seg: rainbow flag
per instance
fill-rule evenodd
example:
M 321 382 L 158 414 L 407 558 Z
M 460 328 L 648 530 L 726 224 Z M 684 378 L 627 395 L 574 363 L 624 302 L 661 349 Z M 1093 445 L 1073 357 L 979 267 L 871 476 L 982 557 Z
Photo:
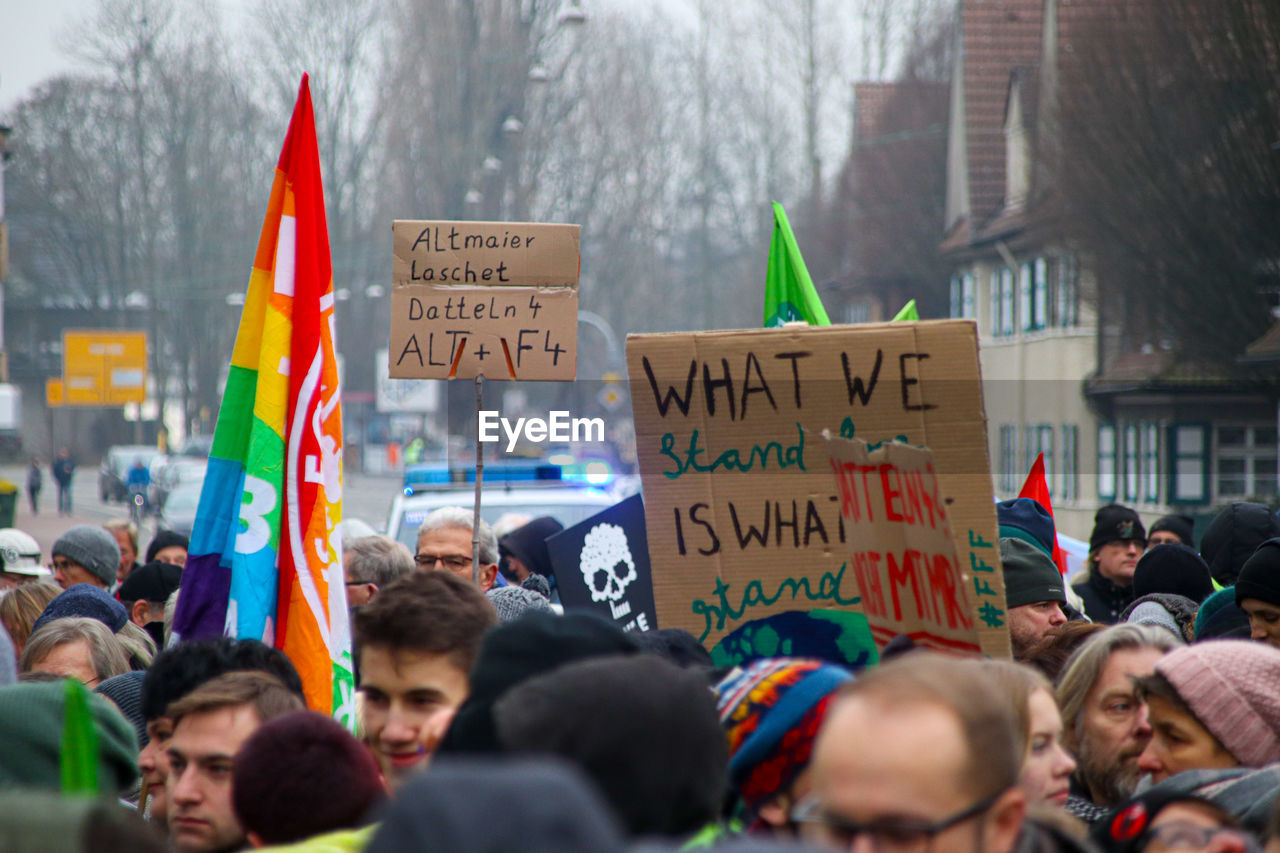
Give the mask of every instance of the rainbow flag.
M 278 163 L 250 279 L 195 521 L 173 631 L 181 640 L 221 634 L 258 639 L 282 649 L 300 672 L 308 705 L 352 725 L 353 684 L 349 628 L 338 525 L 341 518 L 342 464 L 341 404 L 333 334 L 334 295 L 318 152 L 308 80 L 305 74 Z

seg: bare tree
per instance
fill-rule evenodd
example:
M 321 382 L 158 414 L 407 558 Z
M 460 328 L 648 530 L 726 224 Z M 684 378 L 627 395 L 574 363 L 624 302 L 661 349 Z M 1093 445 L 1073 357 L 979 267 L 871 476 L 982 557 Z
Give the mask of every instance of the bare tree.
M 1280 135 L 1280 5 L 1259 0 L 1169 0 L 1162 2 L 1072 4 L 1061 8 L 1062 47 L 1056 121 L 1043 135 L 1058 226 L 1096 261 L 1104 309 L 1126 336 L 1107 335 L 1106 352 L 1111 356 L 1146 345 L 1172 348 L 1185 357 L 1230 358 L 1265 328 L 1268 313 L 1258 284 L 1280 255 L 1280 163 L 1276 148 Z

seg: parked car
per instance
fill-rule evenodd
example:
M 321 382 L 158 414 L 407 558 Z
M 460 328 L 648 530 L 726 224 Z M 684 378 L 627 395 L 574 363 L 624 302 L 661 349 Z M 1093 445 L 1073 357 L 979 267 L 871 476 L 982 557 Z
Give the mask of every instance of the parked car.
M 147 466 L 153 478 L 159 466 L 167 459 L 154 445 L 124 445 L 110 448 L 103 458 L 99 474 L 99 491 L 101 499 L 104 503 L 109 501 L 124 502 L 129 494 L 126 482 L 129 468 L 139 459 Z
M 170 530 L 190 538 L 201 493 L 202 480 L 182 482 L 168 493 L 164 504 L 157 514 L 156 521 L 158 529 Z
M 162 465 L 158 467 L 152 479 L 149 497 L 150 504 L 157 511 L 163 507 L 169 493 L 181 484 L 192 482 L 199 483 L 203 481 L 208 465 L 206 460 L 179 456 L 181 457 L 171 457 Z

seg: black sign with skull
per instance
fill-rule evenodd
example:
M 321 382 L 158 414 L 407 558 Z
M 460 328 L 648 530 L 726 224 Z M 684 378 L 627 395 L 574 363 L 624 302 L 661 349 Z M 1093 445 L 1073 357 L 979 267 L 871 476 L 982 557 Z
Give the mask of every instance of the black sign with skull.
M 546 540 L 565 611 L 580 610 L 590 611 L 616 622 L 626 630 L 649 630 L 657 627 L 642 496 L 635 495 Z

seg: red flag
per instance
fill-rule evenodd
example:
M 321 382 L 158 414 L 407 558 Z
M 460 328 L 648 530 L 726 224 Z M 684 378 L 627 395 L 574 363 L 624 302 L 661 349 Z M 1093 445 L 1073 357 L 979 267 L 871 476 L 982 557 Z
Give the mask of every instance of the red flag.
M 1052 518 L 1053 512 L 1050 494 L 1045 475 L 1043 453 L 1039 453 L 1018 495 L 1019 498 L 1030 498 L 1043 506 Z M 1061 574 L 1066 575 L 1068 571 L 1065 552 L 1058 546 L 1055 521 L 1055 538 L 1052 557 Z

